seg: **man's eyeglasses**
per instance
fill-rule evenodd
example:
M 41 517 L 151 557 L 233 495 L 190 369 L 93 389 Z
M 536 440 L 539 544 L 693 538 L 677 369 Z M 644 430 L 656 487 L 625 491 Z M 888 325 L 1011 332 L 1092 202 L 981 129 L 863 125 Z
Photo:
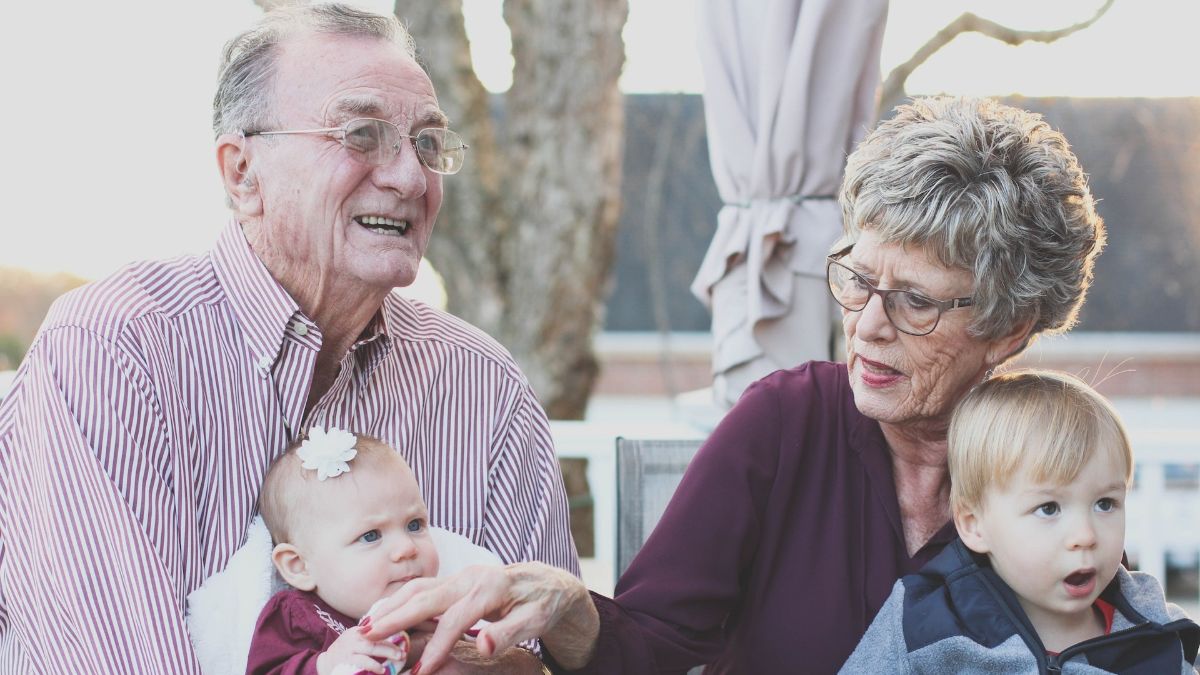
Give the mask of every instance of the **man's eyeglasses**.
M 444 128 L 434 127 L 422 129 L 415 135 L 404 134 L 395 124 L 384 120 L 369 118 L 357 118 L 349 121 L 339 127 L 303 130 L 257 131 L 242 131 L 243 137 L 297 134 L 325 134 L 335 138 L 366 163 L 375 166 L 383 166 L 393 161 L 401 150 L 403 141 L 408 139 L 422 164 L 435 173 L 449 175 L 457 173 L 463 164 L 467 147 L 456 132 Z
M 836 302 L 847 310 L 857 312 L 864 309 L 873 295 L 879 295 L 883 302 L 885 313 L 893 325 L 902 332 L 914 336 L 927 335 L 935 329 L 943 312 L 973 305 L 973 301 L 969 296 L 947 300 L 935 300 L 911 291 L 880 289 L 872 284 L 863 276 L 838 261 L 852 250 L 852 245 L 827 257 L 827 279 L 829 288 Z

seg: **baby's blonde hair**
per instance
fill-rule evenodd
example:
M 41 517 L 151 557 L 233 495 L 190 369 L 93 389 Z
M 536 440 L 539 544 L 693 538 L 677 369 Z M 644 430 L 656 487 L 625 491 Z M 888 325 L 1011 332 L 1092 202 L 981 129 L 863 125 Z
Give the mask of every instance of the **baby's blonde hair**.
M 317 480 L 317 471 L 304 468 L 297 452 L 307 436 L 295 441 L 279 456 L 269 466 L 261 489 L 258 502 L 259 510 L 275 545 L 292 542 L 294 524 L 307 493 Z M 370 470 L 381 460 L 387 458 L 399 461 L 407 466 L 400 454 L 377 438 L 361 434 L 355 434 L 357 454 L 350 462 L 351 472 L 347 475 L 352 477 L 355 470 Z M 327 480 L 339 480 L 340 476 Z
M 1098 451 L 1116 452 L 1123 463 L 1126 485 L 1133 475 L 1132 451 L 1124 425 L 1114 407 L 1090 386 L 1074 376 L 1045 370 L 1020 370 L 993 377 L 977 387 L 960 402 L 952 416 L 948 435 L 951 484 L 951 508 L 955 513 L 980 507 L 987 488 L 1005 488 L 1014 475 L 1025 470 L 1035 482 L 1065 484 L 1073 480 L 1087 461 Z

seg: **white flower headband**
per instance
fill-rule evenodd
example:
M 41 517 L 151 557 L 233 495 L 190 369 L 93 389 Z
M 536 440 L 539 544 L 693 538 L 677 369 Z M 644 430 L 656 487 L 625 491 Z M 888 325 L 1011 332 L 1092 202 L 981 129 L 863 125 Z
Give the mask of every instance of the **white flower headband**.
M 302 461 L 303 469 L 316 470 L 318 480 L 323 481 L 350 471 L 348 462 L 356 456 L 358 451 L 355 446 L 357 440 L 353 433 L 332 427 L 325 429 L 314 427 L 309 432 L 307 440 L 303 441 L 297 451 L 297 455 Z

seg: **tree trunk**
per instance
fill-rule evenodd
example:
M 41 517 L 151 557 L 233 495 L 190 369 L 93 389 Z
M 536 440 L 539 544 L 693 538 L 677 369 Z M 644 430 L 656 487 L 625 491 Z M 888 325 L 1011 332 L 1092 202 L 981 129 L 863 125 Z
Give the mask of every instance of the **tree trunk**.
M 504 121 L 494 126 L 489 111 L 489 97 L 472 70 L 460 0 L 396 3 L 396 13 L 417 39 L 419 57 L 434 82 L 441 105 L 470 147 L 464 171 L 445 180 L 446 195 L 429 257 L 444 279 L 450 311 L 485 330 L 513 352 L 552 419 L 581 419 L 599 370 L 591 342 L 601 324 L 620 206 L 620 179 L 624 117 L 617 81 L 625 58 L 621 33 L 627 17 L 627 0 L 594 0 L 564 3 L 541 0 L 506 0 L 503 11 L 512 33 L 515 83 L 505 96 Z

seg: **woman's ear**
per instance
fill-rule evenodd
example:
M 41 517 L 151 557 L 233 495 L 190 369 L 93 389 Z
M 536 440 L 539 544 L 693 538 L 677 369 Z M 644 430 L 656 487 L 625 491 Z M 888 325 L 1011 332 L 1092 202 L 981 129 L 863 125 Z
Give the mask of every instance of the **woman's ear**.
M 306 564 L 299 551 L 291 544 L 283 543 L 275 546 L 272 552 L 272 560 L 284 581 L 289 585 L 299 590 L 306 591 L 311 591 L 315 589 L 316 585 L 310 574 Z
M 954 517 L 955 525 L 960 538 L 968 548 L 977 553 L 984 554 L 989 552 L 986 533 L 978 513 L 975 509 L 960 508 L 955 510 Z
M 1025 349 L 1028 345 L 1031 338 L 1031 333 L 1034 323 L 1034 318 L 1030 317 L 1015 324 L 1009 333 L 993 339 L 986 355 L 987 364 L 990 371 Z
M 219 169 L 229 204 L 236 214 L 244 216 L 259 216 L 262 212 L 262 202 L 256 178 L 251 168 L 246 138 L 240 134 L 223 134 L 218 137 L 216 150 Z

